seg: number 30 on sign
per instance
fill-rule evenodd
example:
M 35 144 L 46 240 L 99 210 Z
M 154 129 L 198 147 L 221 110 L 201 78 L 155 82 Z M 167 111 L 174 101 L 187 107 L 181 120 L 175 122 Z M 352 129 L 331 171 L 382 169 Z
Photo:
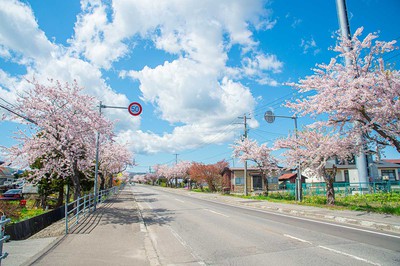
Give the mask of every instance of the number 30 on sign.
M 142 107 L 139 103 L 135 102 L 133 102 L 129 105 L 128 109 L 129 113 L 134 116 L 137 116 L 141 114 L 142 112 Z

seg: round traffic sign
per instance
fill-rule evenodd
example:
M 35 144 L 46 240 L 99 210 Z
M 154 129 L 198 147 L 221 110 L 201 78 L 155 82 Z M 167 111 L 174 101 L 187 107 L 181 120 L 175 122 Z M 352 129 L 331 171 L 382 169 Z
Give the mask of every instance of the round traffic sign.
M 265 120 L 269 123 L 273 123 L 275 119 L 275 116 L 273 112 L 269 110 L 270 111 L 266 111 L 264 115 Z
M 129 105 L 128 109 L 129 113 L 134 116 L 137 116 L 141 114 L 142 112 L 142 107 L 139 103 L 135 102 L 133 102 Z

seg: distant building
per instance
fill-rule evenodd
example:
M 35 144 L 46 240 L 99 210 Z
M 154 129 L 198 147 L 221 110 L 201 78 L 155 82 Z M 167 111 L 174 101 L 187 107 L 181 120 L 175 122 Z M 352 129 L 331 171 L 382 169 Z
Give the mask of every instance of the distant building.
M 399 181 L 400 171 L 400 164 L 391 163 L 387 160 L 379 161 L 373 161 L 371 156 L 367 156 L 368 168 L 368 178 L 369 182 L 394 181 Z M 357 167 L 354 159 L 348 161 L 342 162 L 335 159 L 332 159 L 327 162 L 326 168 L 332 168 L 334 164 L 337 168 L 337 170 L 334 182 L 337 183 L 343 182 L 344 183 L 360 183 L 359 179 Z M 324 182 L 323 178 L 315 175 L 311 170 L 306 168 L 302 172 L 307 178 L 306 183 L 313 183 Z
M 259 168 L 249 167 L 247 170 L 247 193 L 256 192 L 254 193 L 265 191 L 266 189 L 265 185 L 265 180 L 263 180 L 262 175 Z M 230 168 L 231 172 L 231 192 L 238 193 L 244 193 L 244 167 L 234 167 Z M 277 171 L 267 176 L 268 180 L 268 190 L 278 190 L 278 177 L 281 171 Z

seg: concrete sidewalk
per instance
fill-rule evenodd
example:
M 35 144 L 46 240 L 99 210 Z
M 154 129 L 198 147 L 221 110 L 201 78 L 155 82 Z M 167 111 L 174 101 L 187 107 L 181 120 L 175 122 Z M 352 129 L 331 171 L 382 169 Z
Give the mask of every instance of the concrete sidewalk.
M 4 251 L 8 252 L 9 256 L 2 261 L 2 265 L 84 265 L 150 265 L 148 258 L 152 254 L 147 254 L 146 249 L 146 231 L 142 229 L 143 223 L 131 190 L 125 189 L 116 196 L 100 206 L 96 211 L 83 220 L 66 236 L 37 239 L 29 239 L 21 241 L 11 241 L 5 244 Z

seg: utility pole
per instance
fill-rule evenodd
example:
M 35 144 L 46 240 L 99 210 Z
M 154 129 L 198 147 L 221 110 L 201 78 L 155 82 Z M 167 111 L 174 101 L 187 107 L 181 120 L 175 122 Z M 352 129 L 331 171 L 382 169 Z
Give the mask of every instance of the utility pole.
M 247 160 L 245 160 L 244 163 L 244 195 L 246 196 L 248 195 L 247 182 Z M 247 118 L 246 114 L 245 113 L 243 117 L 239 117 L 237 118 L 243 119 L 244 127 L 244 136 L 243 134 L 244 139 L 247 139 L 247 131 L 248 133 L 247 124 L 247 119 L 249 119 L 251 118 Z
M 336 0 L 337 12 L 342 39 L 343 38 L 351 39 L 350 29 L 347 12 L 346 1 L 344 0 Z M 359 186 L 364 190 L 367 186 L 368 179 L 367 160 L 366 155 L 363 151 L 356 156 L 356 164 L 358 172 L 359 182 Z M 350 58 L 346 57 L 345 60 L 346 66 L 351 66 L 353 63 Z M 362 134 L 360 135 L 358 140 L 362 143 L 364 142 Z M 349 46 L 347 51 L 351 51 Z
M 99 153 L 100 137 L 100 133 L 101 132 L 97 131 L 96 142 L 96 146 L 95 165 L 95 170 L 94 189 L 94 210 L 96 210 L 97 200 L 98 200 L 97 196 L 98 192 L 98 178 L 99 160 Z M 101 117 L 102 107 L 102 103 L 100 100 L 99 107 L 99 114 Z
M 175 188 L 179 187 L 178 186 L 178 182 L 177 184 L 178 180 L 178 178 L 175 174 Z M 178 155 L 180 154 L 174 154 L 175 156 L 175 165 L 177 165 L 178 161 Z

